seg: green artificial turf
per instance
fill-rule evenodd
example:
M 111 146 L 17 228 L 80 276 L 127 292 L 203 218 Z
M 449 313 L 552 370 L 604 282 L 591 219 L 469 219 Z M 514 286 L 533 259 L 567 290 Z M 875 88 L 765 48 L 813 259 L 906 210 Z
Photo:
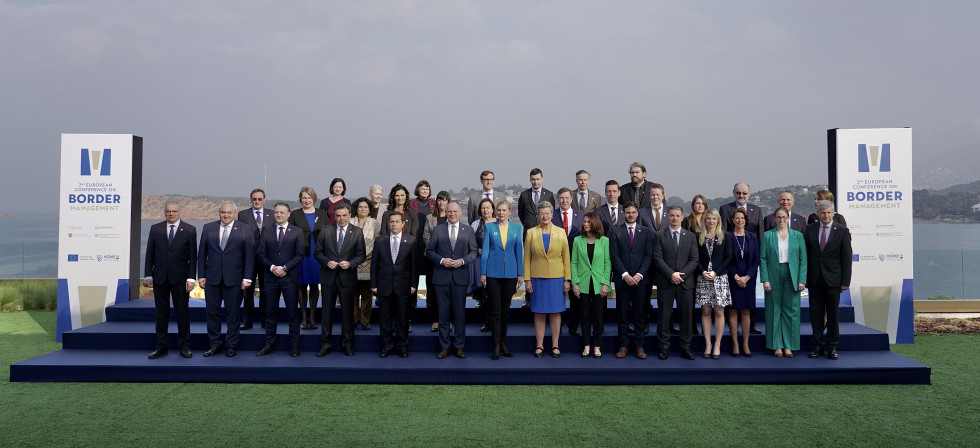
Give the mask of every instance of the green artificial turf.
M 979 445 L 980 404 L 978 335 L 916 336 L 916 344 L 891 346 L 894 351 L 932 367 L 932 386 L 451 386 L 62 383 L 9 383 L 9 367 L 0 374 L 0 447 L 57 446 L 376 446 L 482 447 L 487 446 L 752 446 L 763 447 L 778 446 L 975 446 Z M 51 312 L 0 313 L 0 365 L 4 366 L 60 348 L 54 341 L 55 313 Z

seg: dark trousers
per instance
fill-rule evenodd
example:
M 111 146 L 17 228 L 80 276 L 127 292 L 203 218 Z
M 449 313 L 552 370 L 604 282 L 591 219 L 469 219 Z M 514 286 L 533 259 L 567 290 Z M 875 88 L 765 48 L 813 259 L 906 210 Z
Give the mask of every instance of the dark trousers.
M 289 328 L 290 345 L 295 346 L 300 344 L 300 322 L 298 306 L 298 284 L 296 280 L 291 280 L 287 277 L 265 280 L 262 289 L 266 298 L 264 311 L 265 319 L 265 344 L 274 345 L 277 332 L 279 298 L 281 294 L 285 303 Z
M 446 285 L 435 285 L 438 304 L 439 326 L 439 342 L 442 349 L 449 349 L 451 345 L 458 349 L 464 349 L 466 329 L 465 314 L 466 284 L 461 285 L 454 283 Z M 452 321 L 454 337 L 450 342 L 450 322 Z
M 432 263 L 426 259 L 426 264 L 427 268 L 426 275 L 426 308 L 432 309 L 432 313 L 435 317 L 435 320 L 438 321 L 438 301 L 436 297 L 436 291 L 434 283 L 432 282 L 433 274 Z
M 637 348 L 643 347 L 644 341 L 643 331 L 646 326 L 646 315 L 644 302 L 649 301 L 649 286 L 644 284 L 630 286 L 622 281 L 615 281 L 616 296 L 616 307 L 618 322 L 618 343 L 620 348 L 629 347 L 630 333 L 627 323 L 633 323 L 632 337 Z
M 480 288 L 473 289 L 470 294 L 477 303 L 481 312 L 482 316 L 482 323 L 489 324 L 490 320 L 490 310 L 487 305 L 487 301 L 488 293 L 485 287 L 478 287 Z
M 189 298 L 185 281 L 177 284 L 168 284 L 154 283 L 153 287 L 156 312 L 156 348 L 167 350 L 167 337 L 170 313 L 170 303 L 172 298 L 174 311 L 177 319 L 178 337 L 178 347 L 182 348 L 189 347 L 189 312 L 188 308 Z
M 242 290 L 240 285 L 228 286 L 206 282 L 205 291 L 207 326 L 210 348 L 222 346 L 221 330 L 222 314 L 221 308 L 223 302 L 227 319 L 227 327 L 224 343 L 229 348 L 236 348 L 239 339 L 241 314 L 240 309 L 242 298 Z
M 579 305 L 579 312 L 581 316 L 581 326 L 583 345 L 600 347 L 603 333 L 604 323 L 604 314 L 607 302 L 606 298 L 602 297 L 598 294 L 590 294 L 580 293 L 581 298 L 575 298 Z
M 483 306 L 489 309 L 489 323 L 494 345 L 506 343 L 506 337 L 509 320 L 511 302 L 516 290 L 516 278 L 499 278 L 487 277 L 486 294 L 486 299 Z
M 264 273 L 258 273 L 257 278 L 253 278 L 253 283 L 243 291 L 242 323 L 252 323 L 257 320 L 262 323 L 266 317 L 266 293 Z M 255 293 L 256 285 L 258 285 L 259 293 L 259 304 L 257 308 L 255 305 Z M 261 266 L 257 261 L 256 266 Z
M 694 307 L 694 289 L 687 289 L 671 284 L 658 287 L 658 299 L 659 317 L 657 331 L 661 350 L 669 350 L 671 322 L 675 303 L 680 332 L 680 346 L 682 350 L 689 351 L 694 329 L 692 318 Z
M 355 291 L 354 300 L 355 323 L 359 322 L 363 325 L 370 325 L 372 306 L 372 301 L 374 296 L 371 290 L 369 280 L 358 280 L 358 284 Z
M 828 286 L 819 278 L 816 282 L 807 285 L 809 289 L 810 317 L 813 335 L 812 340 L 815 349 L 836 350 L 840 342 L 839 321 L 840 287 Z M 825 342 L 823 337 L 824 329 L 824 316 L 826 312 L 826 326 L 827 336 Z
M 408 351 L 408 312 L 410 296 L 388 295 L 390 296 L 378 296 L 379 316 L 381 343 L 381 350 L 386 352 L 396 348 L 401 352 Z M 394 338 L 391 336 L 394 332 Z
M 574 329 L 578 329 L 583 322 L 582 312 L 580 302 L 580 298 L 575 296 L 571 290 L 571 288 L 567 294 L 569 305 L 566 311 L 565 319 L 570 333 Z
M 354 295 L 356 286 L 342 286 L 336 280 L 333 285 L 321 284 L 321 292 L 323 299 L 321 323 L 321 346 L 332 347 L 332 340 L 333 312 L 335 308 L 335 300 L 339 295 L 341 322 L 341 339 L 342 347 L 347 348 L 353 346 L 354 320 Z

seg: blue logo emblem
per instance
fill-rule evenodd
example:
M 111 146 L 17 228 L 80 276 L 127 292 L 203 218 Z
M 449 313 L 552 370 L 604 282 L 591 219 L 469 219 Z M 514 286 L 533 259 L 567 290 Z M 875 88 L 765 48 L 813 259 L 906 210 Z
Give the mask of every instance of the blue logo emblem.
M 68 262 L 78 262 L 79 260 L 79 255 L 77 254 L 68 254 Z
M 80 174 L 83 176 L 91 176 L 93 172 L 97 172 L 99 176 L 108 176 L 111 172 L 111 149 L 107 148 L 102 151 L 91 151 L 83 147 L 81 150 Z
M 870 146 L 870 155 L 868 145 L 862 144 L 858 144 L 858 172 L 870 172 L 872 167 L 878 167 L 877 172 L 890 172 L 890 143 L 885 143 L 880 146 Z

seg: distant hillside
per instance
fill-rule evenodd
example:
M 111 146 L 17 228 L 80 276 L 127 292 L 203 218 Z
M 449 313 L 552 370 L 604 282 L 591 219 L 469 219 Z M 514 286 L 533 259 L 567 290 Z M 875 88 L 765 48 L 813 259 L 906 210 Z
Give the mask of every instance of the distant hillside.
M 764 215 L 769 214 L 778 207 L 778 191 L 788 188 L 793 191 L 795 200 L 794 211 L 805 215 L 810 213 L 815 196 L 816 191 L 826 188 L 826 185 L 791 185 L 787 186 L 777 187 L 752 192 L 749 202 L 760 206 Z M 667 205 L 679 205 L 684 208 L 685 214 L 689 213 L 691 198 L 682 198 L 675 196 L 670 196 L 667 201 Z M 734 197 L 730 195 L 724 197 L 708 198 L 708 207 L 718 209 L 723 205 L 733 201 Z
M 929 190 L 914 190 L 913 195 L 913 217 L 920 220 L 930 220 L 948 222 L 980 222 L 980 213 L 973 212 L 973 206 L 980 203 L 980 180 L 972 183 L 956 185 L 937 191 Z
M 980 178 L 980 142 L 976 142 L 927 159 L 916 164 L 913 173 L 913 184 L 916 189 L 941 190 L 952 186 L 973 183 Z

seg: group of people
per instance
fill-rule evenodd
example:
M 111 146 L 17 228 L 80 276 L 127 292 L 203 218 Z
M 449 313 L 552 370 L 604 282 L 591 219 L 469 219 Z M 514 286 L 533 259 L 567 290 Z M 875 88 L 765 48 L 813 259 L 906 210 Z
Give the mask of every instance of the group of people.
M 576 188 L 544 189 L 541 169 L 530 171 L 531 187 L 519 194 L 516 223 L 511 221 L 511 203 L 494 188 L 494 172 L 481 172 L 481 190 L 470 196 L 466 211 L 443 190 L 433 198 L 430 183 L 420 180 L 412 197 L 401 183 L 391 189 L 385 204 L 381 187 L 373 184 L 368 196 L 348 201 L 343 178 L 330 183 L 331 196 L 319 202 L 313 187 L 303 187 L 298 195 L 301 207 L 292 211 L 286 202 L 265 209 L 265 191 L 253 189 L 250 208 L 239 211 L 231 201 L 220 204 L 218 221 L 204 225 L 198 244 L 195 227 L 181 221 L 179 203 L 167 202 L 164 221 L 151 227 L 147 246 L 145 284 L 153 287 L 157 311 L 157 346 L 150 359 L 166 355 L 170 300 L 176 313 L 180 356 L 190 357 L 187 300 L 196 280 L 205 290 L 209 348 L 203 356 L 235 356 L 239 332 L 261 319 L 266 341 L 257 357 L 274 352 L 280 295 L 285 300 L 292 356 L 300 356 L 300 329 L 320 329 L 320 357 L 332 352 L 334 302 L 339 302 L 342 350 L 352 357 L 355 325 L 370 329 L 372 298 L 377 300 L 381 340 L 380 357 L 409 357 L 410 310 L 416 306 L 419 276 L 426 274 L 427 306 L 435 308 L 440 348 L 436 358 L 466 357 L 466 296 L 474 296 L 483 310 L 483 329 L 493 336 L 492 360 L 513 356 L 506 344 L 511 300 L 521 284 L 534 319 L 535 357 L 558 356 L 563 312 L 570 335 L 581 336 L 581 357 L 600 358 L 607 296 L 616 291 L 617 357 L 646 358 L 645 345 L 653 286 L 657 290 L 659 359 L 668 359 L 672 331 L 678 333 L 681 356 L 692 361 L 691 342 L 696 332 L 695 304 L 700 306 L 706 358 L 719 359 L 725 323 L 731 328 L 732 356 L 752 356 L 749 346 L 757 280 L 765 291 L 766 345 L 776 357 L 791 357 L 800 344 L 800 292 L 809 286 L 814 357 L 838 358 L 840 293 L 850 285 L 851 247 L 846 221 L 834 211 L 832 192 L 820 191 L 809 219 L 793 213 L 793 191 L 781 190 L 778 209 L 764 218 L 759 207 L 749 203 L 750 186 L 742 181 L 733 187 L 734 201 L 715 210 L 702 195 L 695 196 L 686 217 L 681 206 L 666 206 L 664 186 L 646 180 L 646 166 L 636 161 L 629 167 L 630 181 L 621 185 L 613 179 L 605 183 L 604 199 L 589 188 L 590 174 L 583 169 L 576 173 Z M 227 334 L 221 336 L 221 304 L 227 312 Z M 320 316 L 314 316 L 320 294 L 324 298 Z M 549 326 L 551 341 L 547 352 L 543 341 Z M 259 286 L 259 306 L 255 308 L 254 287 Z

